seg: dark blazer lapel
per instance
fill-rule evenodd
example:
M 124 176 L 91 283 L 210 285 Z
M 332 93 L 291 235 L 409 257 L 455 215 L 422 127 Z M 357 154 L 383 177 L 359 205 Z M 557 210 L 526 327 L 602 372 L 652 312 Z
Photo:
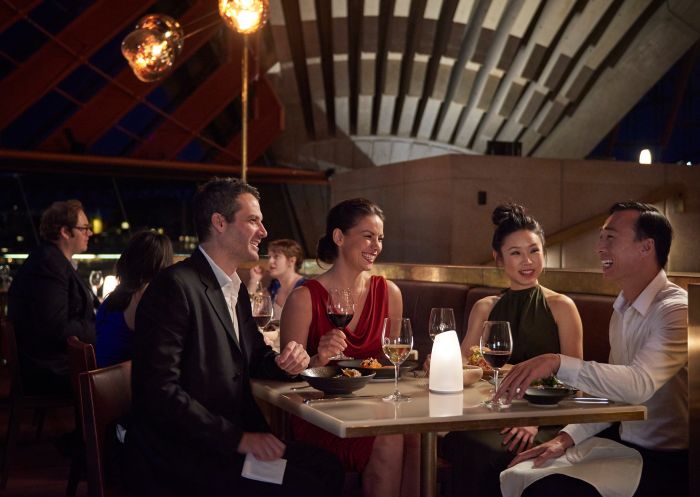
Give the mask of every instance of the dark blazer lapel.
M 75 269 L 74 270 L 71 265 L 71 273 L 73 278 L 77 281 L 78 287 L 82 290 L 86 308 L 91 308 L 94 314 L 95 309 L 99 306 L 99 300 L 92 290 L 83 280 Z
M 53 244 L 49 244 L 47 245 L 50 255 L 61 261 L 61 264 L 65 264 L 67 270 L 75 282 L 80 291 L 80 296 L 84 303 L 83 307 L 85 311 L 89 308 L 94 316 L 95 309 L 99 306 L 99 301 L 85 281 L 81 277 L 73 265 L 73 262 L 67 259 L 57 246 Z
M 191 259 L 200 276 L 200 280 L 204 286 L 204 292 L 218 318 L 228 334 L 240 351 L 241 349 L 239 342 L 235 332 L 227 304 L 215 275 L 209 263 L 199 249 L 196 249 L 192 255 Z

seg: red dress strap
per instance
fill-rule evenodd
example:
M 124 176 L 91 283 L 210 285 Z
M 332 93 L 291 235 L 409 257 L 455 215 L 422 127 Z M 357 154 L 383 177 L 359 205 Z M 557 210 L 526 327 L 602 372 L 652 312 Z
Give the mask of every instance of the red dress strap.
M 355 358 L 379 357 L 382 353 L 381 342 L 381 335 L 384 319 L 388 314 L 388 286 L 385 278 L 378 276 L 370 276 L 369 290 L 360 317 L 354 329 L 348 329 L 346 333 L 348 346 L 344 352 L 345 355 Z M 307 341 L 307 350 L 310 356 L 317 353 L 317 347 L 321 337 L 334 327 L 326 315 L 326 303 L 328 296 L 327 290 L 316 280 L 306 280 L 303 285 L 308 288 L 311 295 L 312 307 L 312 320 Z

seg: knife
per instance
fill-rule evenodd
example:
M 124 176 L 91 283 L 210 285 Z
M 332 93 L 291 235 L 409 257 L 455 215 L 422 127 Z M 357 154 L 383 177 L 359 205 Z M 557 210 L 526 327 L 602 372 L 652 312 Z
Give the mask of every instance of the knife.
M 575 402 L 586 403 L 611 403 L 610 399 L 605 398 L 589 397 L 576 397 L 569 399 Z
M 380 396 L 374 395 L 366 395 L 364 396 L 339 396 L 331 397 L 309 398 L 304 400 L 303 403 L 308 404 L 317 402 L 338 401 L 356 400 L 367 399 L 375 399 L 380 398 Z

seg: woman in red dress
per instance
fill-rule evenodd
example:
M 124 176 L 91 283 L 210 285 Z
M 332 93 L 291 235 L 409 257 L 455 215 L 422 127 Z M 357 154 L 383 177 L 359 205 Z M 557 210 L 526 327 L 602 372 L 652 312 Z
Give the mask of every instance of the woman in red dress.
M 308 280 L 288 297 L 281 319 L 281 346 L 292 340 L 305 345 L 311 358 L 310 367 L 325 366 L 332 357 L 341 353 L 357 359 L 372 357 L 378 358 L 382 355 L 381 334 L 384 317 L 402 317 L 402 301 L 400 291 L 396 285 L 382 277 L 368 275 L 382 249 L 384 214 L 377 205 L 366 199 L 350 199 L 342 202 L 332 208 L 328 214 L 325 235 L 318 241 L 317 260 L 333 266 L 315 280 Z M 361 472 L 364 497 L 394 496 L 411 497 L 419 494 L 419 439 L 417 435 L 387 435 L 349 439 L 342 439 L 294 417 L 293 426 L 296 438 L 325 448 L 337 454 L 348 469 Z M 326 299 L 330 288 L 349 288 L 353 295 L 356 309 L 352 319 L 343 331 L 333 326 L 326 315 Z

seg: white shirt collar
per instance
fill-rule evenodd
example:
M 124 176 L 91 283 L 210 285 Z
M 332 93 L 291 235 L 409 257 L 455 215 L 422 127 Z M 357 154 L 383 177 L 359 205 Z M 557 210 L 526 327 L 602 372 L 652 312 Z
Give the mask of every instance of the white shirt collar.
M 221 288 L 227 287 L 231 288 L 232 295 L 237 297 L 242 282 L 236 271 L 233 272 L 231 276 L 227 275 L 224 270 L 220 268 L 206 252 L 200 244 L 199 249 L 209 263 Z
M 647 312 L 657 294 L 663 289 L 667 282 L 667 277 L 665 272 L 662 268 L 659 272 L 632 303 L 628 303 L 624 296 L 623 291 L 619 294 L 613 305 L 616 311 L 623 313 L 630 306 L 634 307 L 643 317 Z

